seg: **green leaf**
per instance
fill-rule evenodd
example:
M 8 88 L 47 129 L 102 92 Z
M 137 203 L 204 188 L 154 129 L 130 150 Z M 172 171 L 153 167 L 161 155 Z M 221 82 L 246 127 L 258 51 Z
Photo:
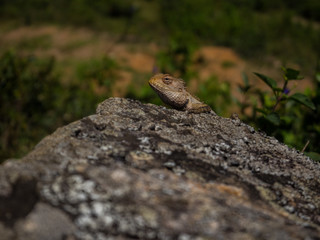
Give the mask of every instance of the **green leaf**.
M 265 116 L 264 115 L 265 119 L 266 119 L 270 122 L 277 126 L 281 125 L 280 124 L 280 118 L 278 114 L 274 112 L 270 114 L 269 114 Z
M 277 84 L 275 80 L 262 74 L 254 72 L 255 75 L 257 76 L 263 81 L 273 90 L 277 87 Z
M 320 83 L 320 72 L 316 73 L 316 77 L 315 75 L 316 80 Z
M 248 92 L 251 87 L 252 87 L 249 83 L 249 81 L 248 77 L 246 73 L 242 72 L 242 79 L 244 84 L 243 86 L 240 84 L 238 84 L 238 86 L 241 92 L 244 93 Z
M 251 88 L 250 84 L 249 86 L 243 86 L 239 84 L 238 85 L 238 86 L 240 90 L 240 92 L 245 93 Z
M 282 121 L 286 124 L 290 124 L 296 120 L 296 119 L 291 116 L 281 116 L 281 121 Z M 296 139 L 296 135 L 294 134 L 293 133 L 294 139 Z M 286 131 L 285 135 L 289 135 L 288 131 L 287 133 Z M 286 142 L 285 140 L 284 142 Z
M 244 84 L 245 87 L 249 86 L 249 82 L 248 75 L 246 73 L 242 72 L 242 77 Z
M 281 88 L 276 87 L 275 89 L 274 87 L 274 91 L 279 92 L 283 92 L 283 89 Z
M 290 68 L 284 68 L 283 66 L 282 71 L 283 69 L 284 73 L 285 80 L 300 80 L 304 78 L 301 76 L 299 76 L 300 72 L 300 71 Z
M 255 111 L 265 114 L 266 112 L 266 110 L 261 108 L 257 108 L 256 106 Z
M 305 156 L 306 155 L 315 161 L 320 161 L 320 154 L 315 152 L 305 152 Z
M 301 93 L 296 93 L 292 95 L 288 98 L 302 104 L 309 108 L 313 110 L 317 109 L 316 108 L 313 102 L 311 101 L 309 97 Z

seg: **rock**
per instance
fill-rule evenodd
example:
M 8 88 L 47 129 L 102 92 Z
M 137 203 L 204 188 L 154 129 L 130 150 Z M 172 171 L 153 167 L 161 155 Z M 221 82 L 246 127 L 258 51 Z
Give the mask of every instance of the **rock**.
M 210 114 L 191 114 L 127 99 L 111 98 L 98 105 L 97 113 L 58 129 L 51 135 L 45 138 L 26 156 L 19 160 L 8 160 L 0 166 L 0 238 L 11 239 L 178 239 L 183 240 L 198 239 L 320 239 L 320 165 L 297 151 L 237 120 L 224 118 Z

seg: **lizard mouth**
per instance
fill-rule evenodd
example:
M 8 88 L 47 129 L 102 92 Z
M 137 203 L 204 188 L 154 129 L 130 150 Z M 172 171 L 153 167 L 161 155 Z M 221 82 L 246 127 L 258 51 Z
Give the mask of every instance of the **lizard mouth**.
M 151 86 L 155 85 L 156 81 L 156 80 L 153 76 L 149 81 L 149 85 Z
M 155 90 L 157 89 L 155 86 L 154 82 L 152 82 L 152 78 L 151 80 L 148 81 L 150 82 L 148 82 L 151 88 Z
M 151 78 L 148 83 L 149 83 L 150 86 L 155 90 L 157 90 L 162 89 L 160 85 L 157 81 L 157 79 L 153 78 Z

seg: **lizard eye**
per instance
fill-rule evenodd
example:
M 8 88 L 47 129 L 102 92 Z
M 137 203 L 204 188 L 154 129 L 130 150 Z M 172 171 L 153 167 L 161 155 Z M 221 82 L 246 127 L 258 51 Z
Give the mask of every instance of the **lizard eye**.
M 168 77 L 165 77 L 162 79 L 165 84 L 169 84 L 173 81 Z

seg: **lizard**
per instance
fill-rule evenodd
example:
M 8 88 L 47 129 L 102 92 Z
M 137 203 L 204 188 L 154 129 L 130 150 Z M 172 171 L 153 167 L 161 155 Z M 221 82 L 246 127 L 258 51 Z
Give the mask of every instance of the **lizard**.
M 185 83 L 182 79 L 174 77 L 168 74 L 159 73 L 155 75 L 149 80 L 149 84 L 151 87 L 158 95 L 163 102 L 174 108 L 178 110 L 186 111 L 190 113 L 201 113 L 212 112 L 215 114 L 214 112 L 207 104 L 203 103 L 194 96 L 188 92 L 186 88 Z

